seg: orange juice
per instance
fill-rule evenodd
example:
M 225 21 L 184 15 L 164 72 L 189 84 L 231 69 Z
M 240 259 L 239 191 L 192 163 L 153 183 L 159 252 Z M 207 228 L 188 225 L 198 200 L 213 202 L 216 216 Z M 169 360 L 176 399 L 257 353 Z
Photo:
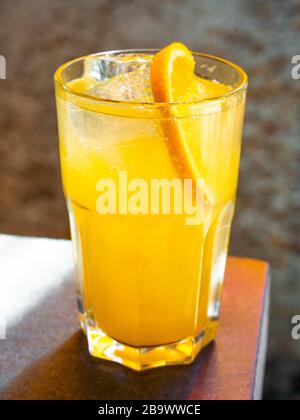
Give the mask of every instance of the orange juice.
M 191 362 L 201 348 L 215 337 L 231 222 L 233 216 L 237 183 L 246 86 L 245 76 L 237 67 L 207 56 L 199 56 L 204 63 L 225 66 L 236 75 L 236 86 L 223 80 L 195 76 L 193 92 L 185 99 L 186 103 L 169 105 L 153 103 L 147 66 L 151 65 L 153 54 L 141 52 L 84 57 L 81 72 L 75 68 L 72 73 L 66 65 L 56 75 L 57 100 L 62 176 L 69 212 L 75 260 L 81 323 L 88 337 L 90 351 L 92 355 L 118 362 L 138 370 L 156 366 Z M 160 193 L 169 192 L 171 202 L 166 211 L 150 212 L 151 181 L 183 180 L 186 176 L 179 156 L 186 156 L 187 149 L 194 166 L 192 176 L 201 177 L 202 214 L 197 223 L 187 223 L 187 213 L 173 211 L 175 190 L 161 188 Z M 103 81 L 94 80 L 95 65 L 109 57 L 105 69 L 116 64 L 136 63 L 140 57 L 145 67 L 115 74 Z M 180 146 L 174 146 L 173 126 L 184 136 L 185 150 L 179 151 Z M 99 187 L 101 180 L 108 180 L 112 188 L 103 199 Z M 97 205 L 99 200 L 107 206 L 107 211 L 99 212 Z M 125 99 L 119 99 L 120 87 L 126 86 Z M 130 92 L 130 83 L 137 83 L 136 92 Z M 136 179 L 145 188 L 141 196 Z M 100 96 L 114 93 L 117 99 Z M 67 65 L 78 66 L 79 60 Z

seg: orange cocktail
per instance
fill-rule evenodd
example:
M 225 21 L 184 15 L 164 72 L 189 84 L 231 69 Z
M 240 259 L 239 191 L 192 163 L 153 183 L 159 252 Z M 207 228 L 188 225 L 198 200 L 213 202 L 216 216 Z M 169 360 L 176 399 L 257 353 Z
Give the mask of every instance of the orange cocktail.
M 87 334 L 91 354 L 121 363 L 138 370 L 156 366 L 191 362 L 201 348 L 215 337 L 230 229 L 235 203 L 246 88 L 246 76 L 240 68 L 223 60 L 204 55 L 190 53 L 182 44 L 175 43 L 156 54 L 152 51 L 103 53 L 78 59 L 61 67 L 56 74 L 56 85 L 62 176 L 69 212 L 74 250 L 82 327 Z

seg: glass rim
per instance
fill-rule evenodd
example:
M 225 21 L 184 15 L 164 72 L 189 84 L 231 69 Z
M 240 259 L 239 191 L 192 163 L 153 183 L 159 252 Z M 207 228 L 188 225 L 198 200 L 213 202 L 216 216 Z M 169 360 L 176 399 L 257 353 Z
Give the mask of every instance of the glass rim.
M 154 54 L 161 49 L 122 49 L 120 50 L 111 50 L 84 55 L 66 62 L 61 65 L 54 73 L 54 80 L 60 87 L 63 91 L 76 97 L 104 104 L 119 105 L 131 107 L 155 108 L 172 107 L 172 106 L 176 107 L 184 105 L 210 104 L 220 100 L 231 98 L 246 90 L 248 85 L 248 77 L 246 72 L 238 65 L 228 60 L 209 54 L 191 51 L 194 57 L 205 57 L 222 63 L 230 67 L 240 75 L 241 79 L 237 86 L 228 92 L 214 97 L 204 98 L 197 100 L 185 102 L 145 102 L 120 100 L 104 98 L 79 91 L 71 87 L 62 80 L 62 73 L 71 65 L 85 59 L 99 56 L 125 54 L 130 54 L 134 53 L 141 54 L 145 54 L 150 53 Z

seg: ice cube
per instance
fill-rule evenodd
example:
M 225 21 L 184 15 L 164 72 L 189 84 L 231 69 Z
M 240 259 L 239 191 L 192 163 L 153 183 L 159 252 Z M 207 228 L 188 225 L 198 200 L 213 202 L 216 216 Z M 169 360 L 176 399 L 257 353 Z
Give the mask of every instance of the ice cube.
M 106 56 L 100 59 L 90 59 L 86 65 L 85 71 L 95 79 L 95 85 L 87 93 L 100 98 L 119 101 L 142 102 L 153 102 L 153 98 L 150 81 L 150 58 L 133 56 L 117 57 L 108 57 Z
M 86 89 L 84 93 L 104 99 L 120 101 L 141 102 L 153 102 L 150 80 L 150 56 L 127 56 L 105 56 L 102 58 L 87 58 L 85 64 L 85 70 L 83 78 L 87 79 Z M 99 112 L 91 112 L 87 109 L 82 108 L 70 103 L 66 113 L 66 118 L 70 123 L 68 131 L 72 133 L 73 141 L 77 143 L 86 154 L 90 149 L 101 152 L 103 148 L 112 147 L 118 143 L 125 142 L 133 138 L 140 136 L 142 131 L 149 132 L 149 137 L 154 136 L 156 133 L 151 123 L 147 124 L 144 120 L 131 118 L 124 118 Z
M 98 82 L 89 92 L 91 95 L 107 99 L 119 101 L 142 102 L 147 102 L 145 103 L 153 102 L 152 90 L 151 90 L 149 69 L 145 70 L 139 70 L 119 75 L 105 82 Z
M 127 73 L 139 70 L 144 70 L 150 67 L 150 56 L 142 55 L 137 56 L 133 54 L 119 55 L 108 55 L 97 57 L 89 57 L 85 59 L 84 68 L 85 66 L 84 75 L 91 76 L 98 81 L 106 81 L 111 79 L 118 75 Z

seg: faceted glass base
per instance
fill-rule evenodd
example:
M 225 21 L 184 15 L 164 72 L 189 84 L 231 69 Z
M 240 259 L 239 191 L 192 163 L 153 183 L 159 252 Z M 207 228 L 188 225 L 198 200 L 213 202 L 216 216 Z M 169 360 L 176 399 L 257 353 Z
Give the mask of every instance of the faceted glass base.
M 99 329 L 85 325 L 83 328 L 87 336 L 90 354 L 95 357 L 115 362 L 121 364 L 137 371 L 140 371 L 152 368 L 170 365 L 180 365 L 192 363 L 202 348 L 215 339 L 218 321 L 216 320 L 211 320 L 205 329 L 196 337 L 189 337 L 174 343 L 156 346 L 146 347 L 135 347 L 124 344 L 117 341 L 107 335 Z

